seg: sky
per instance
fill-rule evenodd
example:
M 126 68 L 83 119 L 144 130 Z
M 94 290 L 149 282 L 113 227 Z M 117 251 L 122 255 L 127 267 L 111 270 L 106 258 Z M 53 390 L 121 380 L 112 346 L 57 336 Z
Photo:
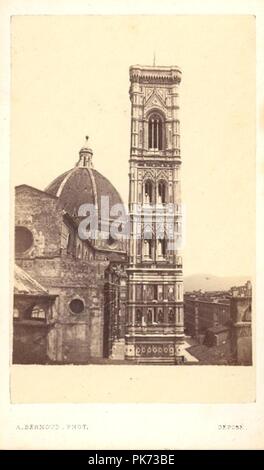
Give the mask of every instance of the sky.
M 55 177 L 75 166 L 85 135 L 90 135 L 89 144 L 93 150 L 93 166 L 110 180 L 117 189 L 126 204 L 128 195 L 128 169 L 130 134 L 129 67 L 135 64 L 152 65 L 154 52 L 156 57 L 156 65 L 178 65 L 182 70 L 182 82 L 180 86 L 182 170 L 182 197 L 186 215 L 186 240 L 184 250 L 184 275 L 203 273 L 222 276 L 253 276 L 255 259 L 255 21 L 253 16 L 170 16 L 17 16 L 12 18 L 12 73 L 11 130 L 12 185 L 25 183 L 43 190 Z

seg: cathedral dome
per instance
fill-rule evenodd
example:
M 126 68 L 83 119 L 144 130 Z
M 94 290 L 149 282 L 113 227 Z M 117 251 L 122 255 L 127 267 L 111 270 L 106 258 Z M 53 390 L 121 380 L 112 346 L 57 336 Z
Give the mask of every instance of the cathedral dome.
M 123 204 L 122 200 L 118 192 L 108 179 L 103 176 L 103 175 L 93 168 L 92 159 L 92 150 L 86 145 L 79 151 L 79 160 L 75 167 L 59 176 L 49 184 L 45 191 L 50 194 L 58 197 L 63 208 L 72 216 L 77 216 L 79 208 L 81 205 L 86 203 L 93 204 L 98 208 L 98 216 L 100 221 L 101 201 L 101 196 L 109 196 L 109 208 L 116 204 Z
M 86 203 L 98 205 L 98 210 L 100 210 L 101 202 L 101 196 L 108 196 L 110 209 L 115 203 L 123 204 L 121 197 L 109 180 L 96 170 L 91 168 L 76 167 L 59 176 L 49 184 L 45 191 L 52 195 L 57 196 L 62 204 L 63 208 L 72 216 L 77 216 L 79 208 L 82 204 Z

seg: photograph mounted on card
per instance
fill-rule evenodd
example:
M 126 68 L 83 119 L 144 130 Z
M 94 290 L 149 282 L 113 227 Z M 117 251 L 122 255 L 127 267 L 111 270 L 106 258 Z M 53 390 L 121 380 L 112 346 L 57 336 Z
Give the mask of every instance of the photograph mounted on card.
M 11 397 L 13 403 L 74 402 L 242 403 L 255 401 L 254 308 L 255 273 L 255 18 L 251 16 L 13 16 L 11 24 L 11 172 L 14 191 L 12 231 L 14 235 L 14 249 L 11 257 L 13 306 L 10 344 L 11 358 Z

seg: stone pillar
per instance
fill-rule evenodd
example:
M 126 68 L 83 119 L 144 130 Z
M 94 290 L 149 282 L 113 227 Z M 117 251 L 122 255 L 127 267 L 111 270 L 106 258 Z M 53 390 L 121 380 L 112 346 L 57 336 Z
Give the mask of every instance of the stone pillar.
M 248 365 L 252 364 L 252 339 L 251 316 L 251 297 L 232 297 L 230 304 L 230 311 L 232 324 L 231 329 L 231 351 L 233 355 L 236 362 L 241 365 Z
M 103 322 L 101 309 L 98 307 L 94 306 L 90 308 L 90 356 L 93 357 L 103 357 Z

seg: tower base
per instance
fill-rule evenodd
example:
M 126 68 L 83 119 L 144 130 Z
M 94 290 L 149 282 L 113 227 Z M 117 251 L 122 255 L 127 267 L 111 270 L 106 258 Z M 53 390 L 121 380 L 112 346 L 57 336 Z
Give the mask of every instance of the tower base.
M 181 354 L 181 344 L 184 338 L 180 337 L 156 335 L 158 336 L 151 336 L 143 335 L 134 337 L 126 336 L 125 357 L 126 360 L 140 364 L 182 364 L 184 361 L 184 355 Z

